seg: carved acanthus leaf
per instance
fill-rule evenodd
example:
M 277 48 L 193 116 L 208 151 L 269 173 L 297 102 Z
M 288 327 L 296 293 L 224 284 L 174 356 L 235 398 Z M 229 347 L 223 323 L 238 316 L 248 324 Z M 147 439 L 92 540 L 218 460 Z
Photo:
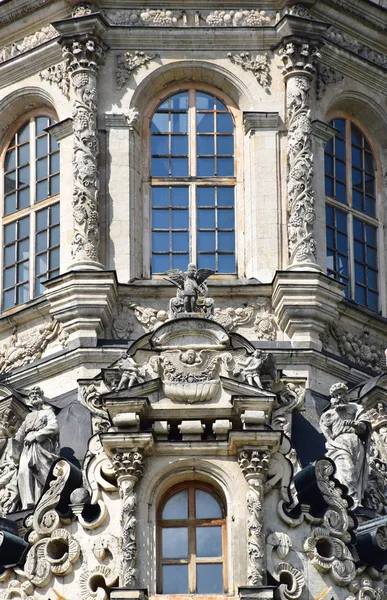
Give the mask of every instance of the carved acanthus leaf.
M 159 55 L 156 53 L 148 54 L 144 52 L 138 51 L 133 53 L 127 52 L 123 54 L 118 52 L 116 55 L 116 72 L 117 88 L 118 90 L 122 89 L 133 73 L 143 65 L 147 64 Z
M 316 96 L 319 101 L 322 98 L 327 86 L 341 81 L 344 79 L 344 75 L 340 73 L 331 67 L 324 65 L 319 64 L 317 68 L 316 91 Z
M 40 72 L 39 75 L 42 80 L 46 80 L 51 83 L 55 83 L 64 95 L 68 98 L 70 91 L 70 82 L 69 73 L 64 62 L 61 62 L 46 69 Z
M 271 81 L 270 70 L 267 54 L 257 54 L 255 58 L 248 53 L 235 54 L 229 53 L 227 55 L 232 62 L 241 66 L 245 70 L 253 73 L 257 81 L 267 93 L 269 93 Z
M 257 335 L 257 339 L 271 341 L 275 340 L 277 336 L 278 326 L 269 301 L 265 299 L 261 300 L 257 302 L 258 311 L 254 323 L 254 329 Z
M 18 55 L 28 51 L 52 39 L 58 35 L 58 33 L 52 25 L 48 25 L 35 33 L 26 37 L 20 41 L 4 47 L 0 49 L 0 62 L 3 62 Z

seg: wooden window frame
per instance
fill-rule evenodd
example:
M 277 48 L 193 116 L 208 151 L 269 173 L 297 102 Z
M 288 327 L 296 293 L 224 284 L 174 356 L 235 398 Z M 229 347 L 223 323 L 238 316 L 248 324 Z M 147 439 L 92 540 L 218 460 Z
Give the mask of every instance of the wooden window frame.
M 168 490 L 164 495 L 158 507 L 157 514 L 156 549 L 157 579 L 156 594 L 163 594 L 162 567 L 169 564 L 188 564 L 188 594 L 196 594 L 196 564 L 222 564 L 223 591 L 218 594 L 210 594 L 220 596 L 226 594 L 228 589 L 227 558 L 227 519 L 224 501 L 212 485 L 199 481 L 192 481 L 177 484 Z M 168 527 L 188 527 L 188 559 L 162 559 L 162 530 Z M 196 557 L 196 528 L 205 526 L 222 526 L 222 557 Z M 201 519 L 195 518 L 196 501 L 195 494 L 196 489 L 202 490 L 214 497 L 221 509 L 222 517 L 215 519 L 211 518 Z M 169 499 L 181 490 L 187 490 L 188 500 L 188 519 L 174 519 L 162 520 L 162 514 L 165 506 Z

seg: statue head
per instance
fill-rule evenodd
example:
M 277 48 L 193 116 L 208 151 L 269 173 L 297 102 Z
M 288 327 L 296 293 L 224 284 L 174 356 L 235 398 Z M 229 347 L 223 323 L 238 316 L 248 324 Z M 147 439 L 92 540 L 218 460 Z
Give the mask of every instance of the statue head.
M 38 386 L 33 386 L 29 391 L 28 397 L 29 399 L 29 403 L 32 408 L 38 410 L 42 408 L 43 404 L 43 393 L 42 389 Z
M 334 407 L 341 406 L 345 405 L 345 406 L 349 403 L 348 392 L 348 387 L 343 382 L 339 382 L 332 385 L 330 389 L 331 403 Z
M 188 266 L 187 271 L 187 275 L 190 277 L 192 277 L 196 275 L 197 273 L 197 268 L 195 264 L 193 263 L 189 263 Z
M 186 364 L 193 365 L 196 361 L 196 352 L 192 349 L 188 349 L 184 354 L 184 361 Z

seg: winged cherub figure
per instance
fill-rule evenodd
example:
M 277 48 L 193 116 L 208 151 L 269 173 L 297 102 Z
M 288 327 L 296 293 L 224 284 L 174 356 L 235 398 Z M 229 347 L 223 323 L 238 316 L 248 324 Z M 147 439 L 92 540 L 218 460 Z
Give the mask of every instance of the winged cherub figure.
M 183 272 L 179 269 L 173 269 L 165 272 L 165 279 L 171 282 L 178 288 L 177 297 L 171 305 L 172 312 L 175 313 L 181 312 L 181 307 L 186 313 L 198 312 L 202 312 L 205 305 L 204 298 L 206 295 L 206 287 L 204 283 L 207 278 L 214 274 L 214 271 L 209 269 L 197 269 L 196 264 L 190 263 L 186 272 Z M 176 300 L 179 300 L 180 307 L 178 306 Z M 200 296 L 204 297 L 200 302 Z

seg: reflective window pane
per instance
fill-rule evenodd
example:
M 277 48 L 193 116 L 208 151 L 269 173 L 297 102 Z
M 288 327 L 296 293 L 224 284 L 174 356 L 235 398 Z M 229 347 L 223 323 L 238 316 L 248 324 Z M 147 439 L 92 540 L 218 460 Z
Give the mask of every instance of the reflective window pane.
M 171 115 L 172 119 L 171 128 L 171 132 L 176 133 L 186 133 L 188 129 L 188 115 L 185 113 L 177 113 Z
M 211 95 L 201 92 L 197 92 L 196 95 L 196 106 L 198 110 L 213 110 L 214 108 L 214 97 Z
M 167 136 L 152 136 L 152 154 L 155 155 L 165 155 L 169 153 L 168 143 L 169 141 L 169 137 Z
M 197 138 L 197 151 L 198 155 L 214 155 L 214 136 L 210 135 L 199 135 Z
M 169 229 L 169 210 L 167 210 L 153 209 L 152 214 L 152 221 L 153 229 Z
M 185 594 L 189 592 L 188 585 L 188 565 L 164 565 L 162 568 L 163 588 L 162 591 L 163 594 Z
M 169 204 L 169 188 L 165 187 L 153 187 L 152 190 L 152 205 L 155 206 L 168 206 Z
M 233 176 L 234 172 L 234 162 L 233 158 L 218 158 L 217 163 L 217 175 L 220 177 L 226 177 Z
M 162 558 L 184 558 L 188 557 L 188 528 L 184 527 L 168 527 L 162 529 Z
M 197 166 L 198 176 L 207 177 L 213 177 L 215 174 L 215 160 L 212 158 L 198 158 L 197 162 Z
M 200 519 L 205 518 L 221 518 L 222 516 L 221 509 L 218 502 L 212 495 L 205 491 L 200 489 L 195 489 L 196 505 L 196 518 Z
M 153 254 L 152 259 L 152 273 L 163 273 L 169 269 L 170 268 L 169 261 L 169 255 L 159 255 Z
M 174 155 L 188 155 L 188 137 L 186 136 L 172 136 L 171 140 L 172 140 L 171 148 L 173 156 Z
M 171 175 L 174 177 L 184 177 L 188 176 L 188 159 L 186 158 L 172 158 L 171 161 Z
M 228 274 L 232 274 L 236 272 L 235 254 L 224 254 L 226 255 L 219 254 L 218 257 L 218 272 L 221 273 Z
M 183 271 L 186 271 L 188 266 L 189 260 L 189 255 L 187 254 L 173 254 L 172 257 L 172 268 L 175 269 L 179 269 Z
M 170 99 L 171 110 L 187 110 L 188 106 L 188 94 L 187 92 L 184 92 L 173 95 Z
M 165 133 L 169 131 L 169 123 L 168 114 L 160 113 L 155 113 L 152 119 L 151 128 L 151 132 L 160 133 Z
M 221 113 L 216 115 L 216 131 L 219 133 L 232 133 L 233 131 L 233 121 L 231 115 L 228 113 L 225 114 Z
M 197 205 L 200 206 L 214 206 L 215 202 L 215 190 L 214 188 L 204 187 L 198 187 L 197 190 Z
M 222 530 L 221 526 L 208 526 L 206 527 L 196 527 L 196 553 L 198 557 L 222 557 Z
M 196 592 L 199 594 L 219 594 L 223 593 L 223 568 L 221 564 L 197 564 L 197 587 Z
M 198 257 L 198 265 L 197 265 L 199 269 L 204 268 L 213 269 L 215 272 L 216 268 L 215 254 L 199 254 Z
M 200 133 L 209 132 L 213 132 L 214 130 L 214 117 L 213 113 L 198 113 L 197 116 L 197 132 Z

